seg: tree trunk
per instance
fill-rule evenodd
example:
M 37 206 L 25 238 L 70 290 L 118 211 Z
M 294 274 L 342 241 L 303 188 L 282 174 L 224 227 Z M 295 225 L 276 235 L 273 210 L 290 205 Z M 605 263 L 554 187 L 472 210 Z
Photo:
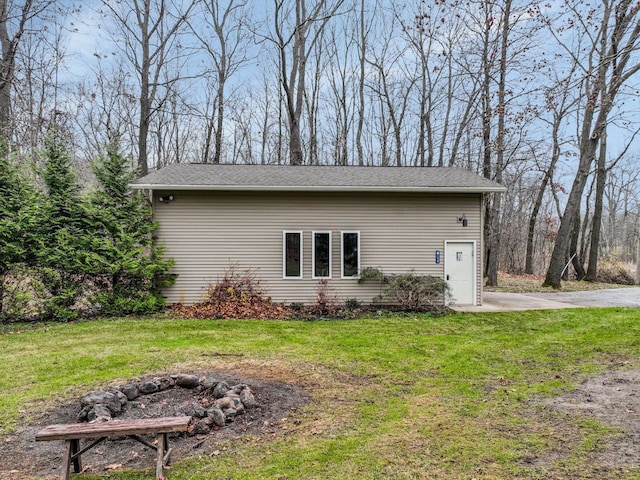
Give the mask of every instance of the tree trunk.
M 365 166 L 362 140 L 362 136 L 364 123 L 365 107 L 365 99 L 364 95 L 365 79 L 366 47 L 365 20 L 365 0 L 361 0 L 359 8 L 359 67 L 358 90 L 358 117 L 356 133 L 356 147 L 358 163 L 359 166 Z
M 138 174 L 141 176 L 147 175 L 149 171 L 148 160 L 148 150 L 147 146 L 150 122 L 150 103 L 149 98 L 145 95 L 145 91 L 148 91 L 148 83 L 146 88 L 141 88 L 140 108 L 139 127 L 138 150 Z
M 576 279 L 579 281 L 583 279 L 585 275 L 583 264 L 583 260 L 580 254 L 578 247 L 580 233 L 581 221 L 580 209 L 579 206 L 575 215 L 573 225 L 571 236 L 570 247 L 568 252 L 569 258 L 570 258 L 576 274 Z
M 12 103 L 11 96 L 13 85 L 15 78 L 15 59 L 17 47 L 24 32 L 27 20 L 32 16 L 32 12 L 33 0 L 25 0 L 21 8 L 18 28 L 13 37 L 10 37 L 8 30 L 8 23 L 14 14 L 9 11 L 12 3 L 7 0 L 0 0 L 0 45 L 2 56 L 0 60 L 0 141 L 9 146 L 12 139 Z M 42 11 L 47 5 L 41 7 Z
M 290 165 L 298 166 L 303 164 L 303 155 L 300 132 L 299 121 L 294 119 L 290 126 L 290 140 L 289 144 L 290 152 Z
M 544 193 L 551 179 L 552 172 L 550 168 L 545 174 L 539 188 L 533 207 L 528 226 L 525 262 L 525 274 L 534 274 L 533 264 L 535 229 L 539 212 L 541 208 L 544 197 Z
M 223 125 L 224 117 L 224 105 L 225 99 L 224 94 L 224 90 L 227 74 L 225 44 L 223 40 L 221 40 L 222 49 L 220 63 L 220 69 L 218 77 L 218 90 L 216 98 L 217 108 L 217 122 L 215 136 L 215 149 L 213 161 L 214 164 L 219 164 L 221 156 L 222 150 Z
M 588 264 L 585 280 L 595 282 L 597 278 L 597 269 L 602 221 L 603 201 L 606 178 L 606 134 L 604 132 L 600 146 L 600 150 L 597 163 L 596 182 L 596 192 L 594 210 L 592 222 L 591 240 L 590 245 Z
M 640 236 L 637 241 L 636 263 L 636 284 L 640 285 Z
M 543 285 L 558 289 L 561 287 L 561 274 L 563 270 L 571 238 L 575 217 L 578 211 L 584 188 L 586 184 L 593 156 L 588 153 L 596 149 L 594 145 L 587 145 L 581 153 L 578 169 L 566 205 L 561 221 L 548 270 Z M 589 144 L 595 141 L 589 140 Z
M 506 95 L 506 84 L 508 41 L 510 27 L 511 7 L 511 0 L 505 0 L 502 23 L 501 46 L 498 90 L 497 94 L 498 102 L 498 129 L 496 141 L 496 150 L 495 181 L 501 184 L 504 166 L 505 139 Z M 490 236 L 487 240 L 491 243 L 490 254 L 487 260 L 487 284 L 491 286 L 498 286 L 501 219 L 501 194 L 495 194 L 493 201 L 493 206 L 490 219 L 491 224 L 490 231 Z M 489 140 L 490 117 L 489 114 L 486 123 L 485 141 Z M 489 95 L 488 84 L 485 89 L 485 95 Z M 485 162 L 490 160 L 485 153 Z M 491 108 L 487 102 L 487 108 Z M 485 167 L 485 174 L 488 168 Z M 488 79 L 484 81 L 488 83 Z

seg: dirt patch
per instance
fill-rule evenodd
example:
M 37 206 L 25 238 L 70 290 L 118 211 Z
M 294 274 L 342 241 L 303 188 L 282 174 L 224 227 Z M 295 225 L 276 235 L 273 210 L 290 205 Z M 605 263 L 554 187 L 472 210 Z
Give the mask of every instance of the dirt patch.
M 605 467 L 615 468 L 634 467 L 640 464 L 640 370 L 629 370 L 627 371 L 611 371 L 585 381 L 575 390 L 562 396 L 546 400 L 546 404 L 571 416 L 594 417 L 604 423 L 620 430 L 620 434 L 615 436 L 614 440 L 593 456 L 593 463 Z
M 170 436 L 173 461 L 199 453 L 215 451 L 215 445 L 245 435 L 275 435 L 280 430 L 280 421 L 286 417 L 290 423 L 297 409 L 309 401 L 309 396 L 302 387 L 276 381 L 236 376 L 225 372 L 214 371 L 206 373 L 232 384 L 248 384 L 257 399 L 257 406 L 236 417 L 234 422 L 208 435 L 195 435 L 177 434 Z M 10 435 L 0 436 L 0 479 L 14 480 L 30 478 L 53 478 L 59 475 L 63 446 L 62 441 L 35 442 L 35 434 L 46 425 L 61 423 L 75 423 L 80 408 L 77 397 L 54 409 L 46 412 L 32 425 L 20 427 Z M 155 465 L 154 451 L 131 439 L 114 441 L 107 440 L 82 456 L 84 473 L 107 474 L 111 470 L 148 468 Z M 174 416 L 177 406 L 194 399 L 197 394 L 188 389 L 177 387 L 140 397 L 140 407 L 127 409 L 118 419 L 148 418 Z

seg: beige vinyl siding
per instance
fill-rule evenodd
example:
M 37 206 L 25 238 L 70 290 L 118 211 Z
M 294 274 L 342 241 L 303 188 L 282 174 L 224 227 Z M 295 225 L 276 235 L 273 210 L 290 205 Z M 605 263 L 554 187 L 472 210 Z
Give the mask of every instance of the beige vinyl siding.
M 312 231 L 330 231 L 332 248 L 332 277 L 329 282 L 339 300 L 354 298 L 367 302 L 380 293 L 380 286 L 372 282 L 359 283 L 354 278 L 341 279 L 341 231 L 360 231 L 360 267 L 381 267 L 384 273 L 403 273 L 413 269 L 416 273 L 442 276 L 444 271 L 444 240 L 476 240 L 477 272 L 481 271 L 481 194 L 359 193 L 280 193 L 157 191 L 154 195 L 154 213 L 161 226 L 157 235 L 166 248 L 166 255 L 176 261 L 173 272 L 178 274 L 176 283 L 165 291 L 168 302 L 199 302 L 209 285 L 223 276 L 226 269 L 233 265 L 237 269 L 254 268 L 268 295 L 278 302 L 314 302 L 319 281 L 312 278 Z M 283 231 L 303 231 L 303 279 L 283 279 Z M 173 194 L 174 200 L 166 204 L 158 201 L 158 196 Z M 464 227 L 455 220 L 464 213 L 468 220 L 468 227 Z M 476 280 L 479 304 L 482 284 L 479 273 Z M 441 250 L 441 264 L 435 263 L 435 250 Z

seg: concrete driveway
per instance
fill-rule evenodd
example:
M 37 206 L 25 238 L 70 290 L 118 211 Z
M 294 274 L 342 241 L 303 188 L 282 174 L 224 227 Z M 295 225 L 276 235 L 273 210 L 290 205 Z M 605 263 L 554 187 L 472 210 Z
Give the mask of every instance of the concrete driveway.
M 640 308 L 640 287 L 623 288 L 572 292 L 536 293 L 519 293 L 483 292 L 483 306 L 451 306 L 455 311 L 476 312 L 488 312 L 553 309 L 592 307 L 633 307 Z

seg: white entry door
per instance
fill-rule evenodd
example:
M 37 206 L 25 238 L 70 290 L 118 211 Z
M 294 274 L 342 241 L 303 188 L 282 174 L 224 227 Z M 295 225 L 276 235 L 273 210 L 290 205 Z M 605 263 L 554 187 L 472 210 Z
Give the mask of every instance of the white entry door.
M 445 279 L 449 285 L 452 298 L 451 303 L 458 305 L 476 305 L 476 300 L 475 296 L 476 291 L 475 284 L 476 280 L 475 241 L 445 241 Z

